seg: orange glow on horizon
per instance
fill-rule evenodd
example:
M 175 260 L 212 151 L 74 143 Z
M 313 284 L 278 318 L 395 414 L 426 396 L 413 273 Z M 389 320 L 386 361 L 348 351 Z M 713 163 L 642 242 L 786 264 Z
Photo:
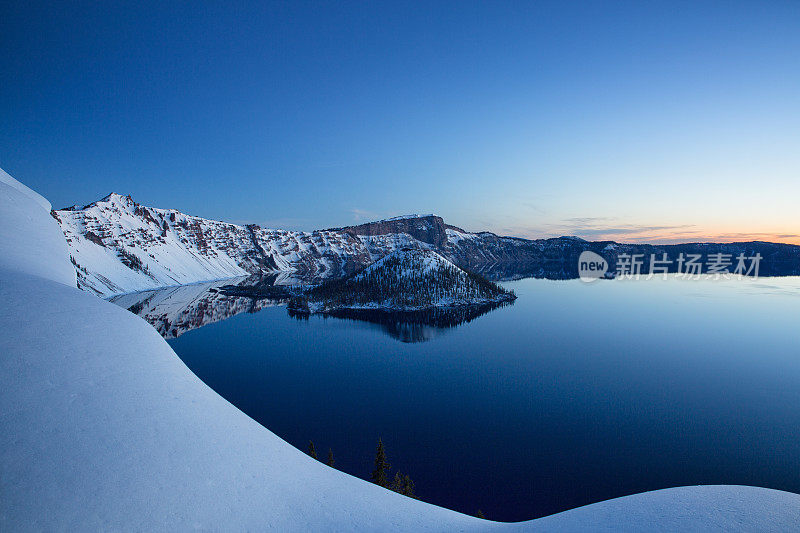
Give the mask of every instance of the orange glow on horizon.
M 800 245 L 800 235 L 789 231 L 785 232 L 706 232 L 701 230 L 689 232 L 663 232 L 651 231 L 639 233 L 631 233 L 622 235 L 611 233 L 605 234 L 597 232 L 586 240 L 600 241 L 611 240 L 623 243 L 671 244 L 697 242 L 716 242 L 714 243 L 759 241 Z

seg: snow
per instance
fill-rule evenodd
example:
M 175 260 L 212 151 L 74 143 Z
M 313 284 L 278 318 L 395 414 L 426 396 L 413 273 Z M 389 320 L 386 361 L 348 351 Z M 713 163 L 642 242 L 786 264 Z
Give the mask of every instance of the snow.
M 240 226 L 186 216 L 175 211 L 150 208 L 137 205 L 128 197 L 113 193 L 101 200 L 93 203 L 78 211 L 63 210 L 57 212 L 73 258 L 77 265 L 80 287 L 103 296 L 203 281 L 217 280 L 249 275 L 247 271 L 239 266 L 239 257 L 228 255 L 223 239 L 237 239 L 249 241 L 247 230 Z M 145 268 L 137 269 L 127 267 L 120 257 L 120 250 L 137 258 Z M 186 233 L 192 232 L 192 228 L 200 228 L 204 231 L 194 240 L 186 239 Z M 103 241 L 102 245 L 90 238 L 87 231 Z
M 389 234 L 367 236 L 359 234 L 358 238 L 370 255 L 370 262 L 374 262 L 395 250 L 405 248 L 419 247 L 425 249 L 430 249 L 434 247 L 430 244 L 419 241 L 407 233 L 393 233 Z
M 691 531 L 748 532 L 797 531 L 800 520 L 800 495 L 771 489 L 743 486 L 720 485 L 671 488 L 638 494 L 589 505 L 529 522 L 538 531 L 672 532 Z
M 0 271 L 24 272 L 71 286 L 76 286 L 76 273 L 69 261 L 69 253 L 64 237 L 55 221 L 50 215 L 50 203 L 42 197 L 19 182 L 0 169 Z
M 361 303 L 350 303 L 339 308 L 358 309 L 416 311 L 436 307 L 451 307 L 496 303 L 507 300 L 506 295 L 500 294 L 493 297 L 484 297 L 476 294 L 477 290 L 465 272 L 437 252 L 427 249 L 409 248 L 396 250 L 379 259 L 354 276 L 353 280 L 358 280 L 369 274 L 374 273 L 381 277 L 388 277 L 409 280 L 432 286 L 426 276 L 435 271 L 442 269 L 454 271 L 455 275 L 452 292 L 443 288 L 445 292 L 436 291 L 431 300 L 421 305 L 398 304 L 394 295 L 384 300 Z M 308 304 L 311 312 L 319 312 L 325 309 L 324 302 L 312 302 Z
M 125 310 L 77 289 L 64 241 L 45 204 L 3 176 L 0 180 L 0 383 L 0 531 L 182 531 L 186 530 L 371 531 L 626 531 L 726 530 L 731 531 L 786 531 L 795 529 L 800 519 L 800 495 L 751 487 L 719 486 L 676 488 L 607 501 L 537 520 L 514 524 L 488 522 L 407 498 L 327 467 L 292 447 L 221 398 L 194 375 L 148 323 Z
M 103 297 L 198 282 L 226 279 L 263 271 L 304 273 L 324 277 L 341 274 L 340 267 L 355 260 L 366 264 L 395 249 L 421 243 L 406 233 L 365 237 L 328 230 L 308 232 L 268 229 L 249 227 L 191 216 L 175 210 L 155 208 L 139 205 L 128 196 L 113 193 L 78 210 L 67 209 L 56 212 L 78 272 L 78 286 Z M 123 260 L 124 253 L 136 257 L 144 268 L 130 268 Z M 275 263 L 270 267 L 255 263 L 253 258 L 263 254 Z
M 396 259 L 406 263 L 416 258 L 421 261 L 421 270 L 413 271 L 406 269 L 399 273 L 401 277 L 420 277 L 437 268 L 458 269 L 455 265 L 433 250 L 421 250 L 410 248 L 396 250 L 386 255 L 369 265 L 354 278 L 357 279 L 363 278 L 367 274 L 383 268 L 387 262 Z
M 136 530 L 231 529 L 326 530 L 332 527 L 392 529 L 394 524 L 405 523 L 415 529 L 428 530 L 468 524 L 472 519 L 387 492 L 322 465 L 284 442 L 226 402 L 191 373 L 152 327 L 127 311 L 90 295 L 31 275 L 9 274 L 0 288 L 5 311 L 2 317 L 4 335 L 0 340 L 2 387 L 0 394 L 0 465 L 3 500 L 0 530 Z
M 408 214 L 404 215 L 401 215 L 382 220 L 378 222 L 388 221 L 392 221 L 408 219 L 425 218 L 438 216 L 434 214 Z
M 0 183 L 4 184 L 16 190 L 17 192 L 38 204 L 42 208 L 48 212 L 52 210 L 52 206 L 50 202 L 42 196 L 18 181 L 11 176 L 2 169 L 0 169 Z
M 476 238 L 476 234 L 463 232 L 450 228 L 446 228 L 445 232 L 446 232 L 447 237 L 450 244 L 456 245 L 463 240 L 473 240 Z

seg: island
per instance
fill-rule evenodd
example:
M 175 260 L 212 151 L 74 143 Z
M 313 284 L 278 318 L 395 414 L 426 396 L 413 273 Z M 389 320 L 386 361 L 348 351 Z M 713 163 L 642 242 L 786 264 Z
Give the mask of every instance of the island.
M 290 312 L 312 314 L 333 314 L 347 310 L 363 310 L 393 312 L 416 312 L 444 308 L 483 307 L 511 302 L 516 299 L 515 293 L 474 273 L 457 266 L 432 249 L 402 248 L 389 253 L 358 272 L 342 278 L 332 279 L 292 297 L 288 305 Z

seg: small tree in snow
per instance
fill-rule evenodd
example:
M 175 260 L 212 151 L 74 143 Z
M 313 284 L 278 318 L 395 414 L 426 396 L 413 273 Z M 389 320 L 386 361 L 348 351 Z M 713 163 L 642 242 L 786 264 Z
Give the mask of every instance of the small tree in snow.
M 317 459 L 318 459 L 317 455 L 313 441 L 309 441 L 308 453 L 312 458 Z
M 375 463 L 375 468 L 371 475 L 372 481 L 376 484 L 383 487 L 388 487 L 388 472 L 391 467 L 387 461 L 383 444 L 380 438 L 376 452 Z
M 390 488 L 394 491 L 411 498 L 417 498 L 414 489 L 414 483 L 408 475 L 403 475 L 398 472 L 395 475 Z

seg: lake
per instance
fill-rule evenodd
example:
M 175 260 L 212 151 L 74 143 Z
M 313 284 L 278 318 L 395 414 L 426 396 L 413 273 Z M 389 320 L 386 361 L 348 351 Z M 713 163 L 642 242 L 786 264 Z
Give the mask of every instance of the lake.
M 215 391 L 295 447 L 306 450 L 311 439 L 323 460 L 332 448 L 337 469 L 368 479 L 378 438 L 383 438 L 390 464 L 413 478 L 420 499 L 473 515 L 480 508 L 489 519 L 509 521 L 529 519 L 618 496 L 667 487 L 700 484 L 746 484 L 800 492 L 800 277 L 764 278 L 756 280 L 668 280 L 558 281 L 530 279 L 502 283 L 517 292 L 517 302 L 447 326 L 315 317 L 302 320 L 288 316 L 285 306 L 219 295 L 220 282 L 118 297 L 115 302 L 149 317 L 189 368 Z

